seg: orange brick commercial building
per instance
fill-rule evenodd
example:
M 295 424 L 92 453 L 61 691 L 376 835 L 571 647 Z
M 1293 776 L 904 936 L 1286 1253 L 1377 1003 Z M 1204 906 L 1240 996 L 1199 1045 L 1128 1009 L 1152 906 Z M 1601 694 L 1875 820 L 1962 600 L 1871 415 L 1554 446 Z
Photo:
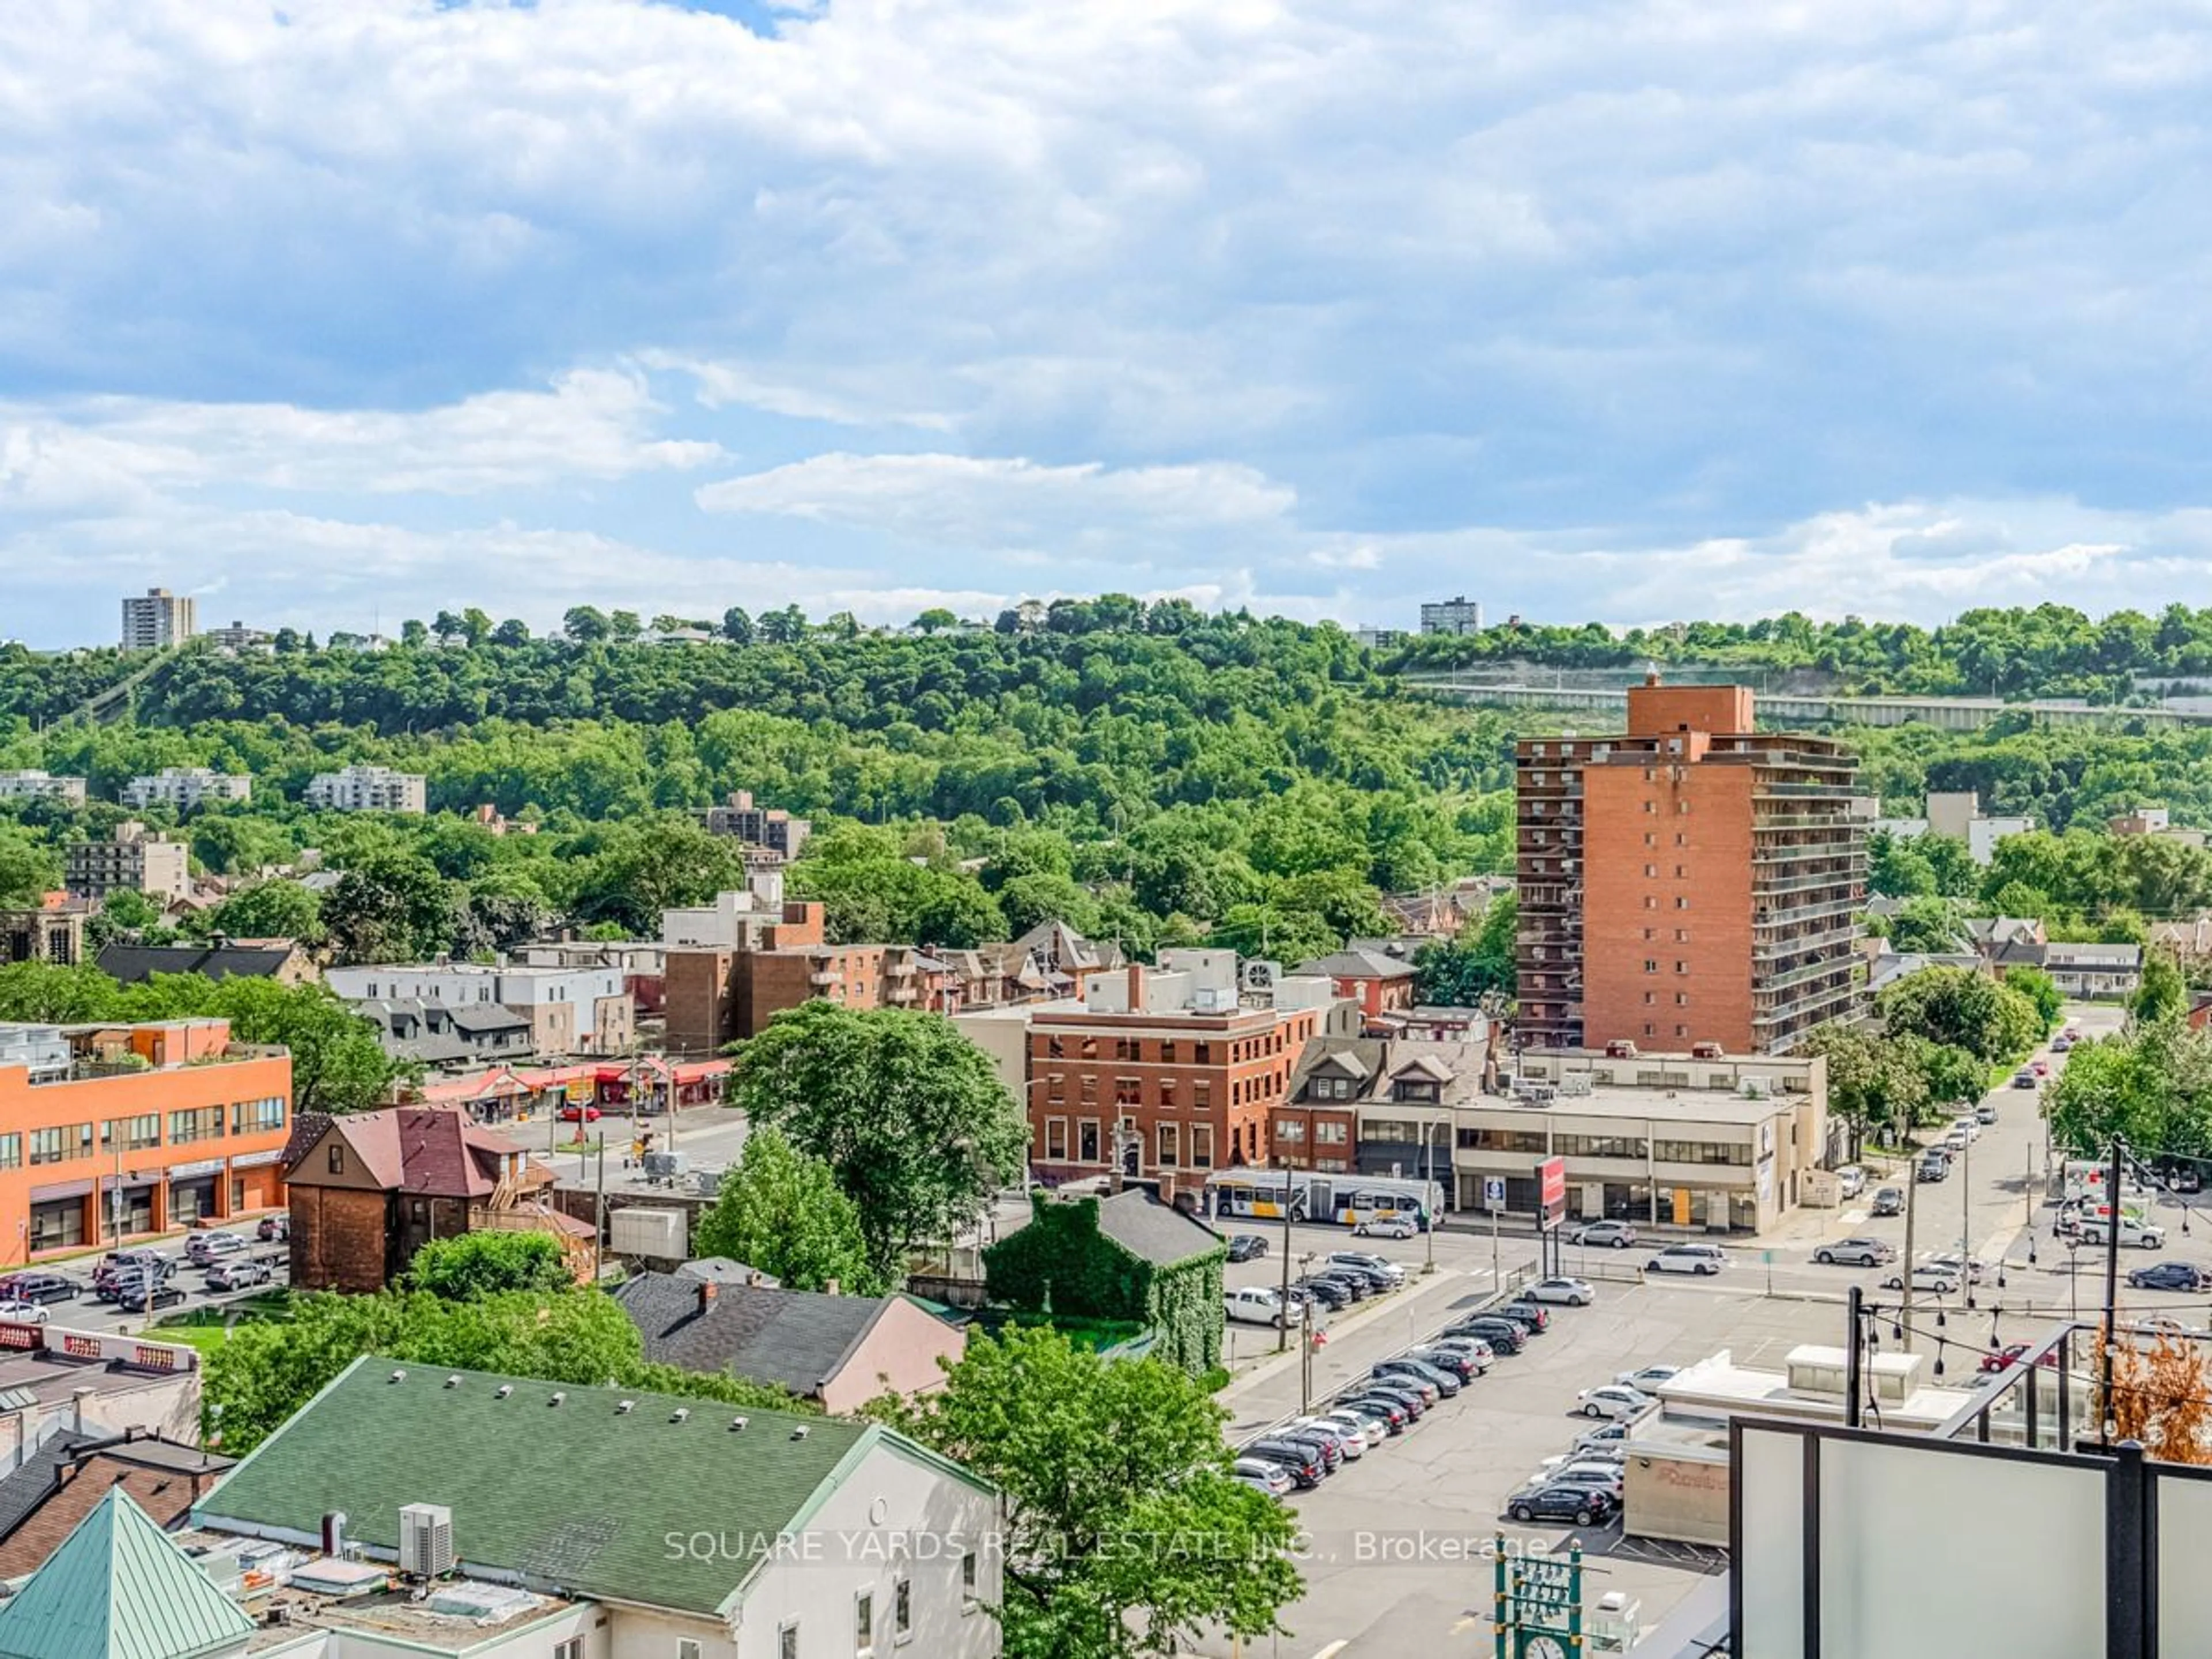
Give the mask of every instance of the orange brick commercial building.
M 1157 971 L 1133 966 L 1092 986 L 1084 1008 L 1046 1006 L 1030 1014 L 1028 1032 L 1028 1099 L 1033 1166 L 1040 1178 L 1057 1182 L 1109 1174 L 1158 1180 L 1164 1196 L 1200 1192 L 1214 1170 L 1266 1164 L 1273 1155 L 1269 1123 L 1306 1042 L 1322 1030 L 1334 1000 L 1326 981 L 1313 981 L 1327 999 L 1298 1006 L 1241 1006 L 1234 994 L 1188 996 L 1175 959 L 1228 957 L 1234 972 L 1233 952 L 1166 951 Z
M 1520 1034 L 1528 1047 L 1594 1048 L 1624 1042 L 1679 1051 L 1707 1043 L 1729 1054 L 1786 1053 L 1820 1023 L 1856 1014 L 1863 1000 L 1852 951 L 1868 869 L 1864 823 L 1852 815 L 1856 758 L 1828 738 L 1755 732 L 1753 693 L 1740 686 L 1662 686 L 1656 675 L 1628 694 L 1628 732 L 1611 737 L 1529 739 L 1517 745 Z
M 9 1264 L 213 1220 L 227 1220 L 283 1206 L 282 1160 L 291 1121 L 292 1064 L 284 1051 L 233 1044 L 227 1021 L 206 1019 L 96 1028 L 0 1026 L 0 1253 Z

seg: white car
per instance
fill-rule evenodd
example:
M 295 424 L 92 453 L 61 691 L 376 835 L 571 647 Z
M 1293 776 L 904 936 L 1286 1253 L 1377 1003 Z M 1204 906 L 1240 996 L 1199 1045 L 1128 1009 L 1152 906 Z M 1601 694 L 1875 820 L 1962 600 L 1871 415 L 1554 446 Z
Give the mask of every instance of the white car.
M 1531 1480 L 1530 1486 L 1562 1483 L 1597 1487 L 1607 1491 L 1618 1502 L 1625 1482 L 1625 1466 L 1607 1460 L 1576 1459 L 1554 1466 L 1548 1464 Z
M 1380 1418 L 1353 1407 L 1340 1407 L 1320 1416 L 1319 1420 L 1363 1434 L 1366 1449 L 1370 1450 L 1382 1444 L 1389 1436 L 1389 1425 Z
M 51 1318 L 50 1310 L 42 1304 L 9 1299 L 0 1301 L 0 1322 L 44 1324 Z
M 1390 1215 L 1374 1217 L 1356 1225 L 1353 1231 L 1355 1236 L 1380 1237 L 1395 1240 L 1407 1240 L 1416 1237 L 1419 1229 L 1414 1221 L 1404 1216 Z
M 1864 1188 L 1866 1182 L 1866 1173 L 1863 1168 L 1854 1165 L 1848 1165 L 1838 1169 L 1835 1173 L 1838 1180 L 1839 1195 L 1846 1200 L 1857 1197 Z
M 1680 1374 L 1680 1367 L 1664 1364 L 1656 1364 L 1617 1374 L 1615 1382 L 1620 1386 L 1647 1394 Z
M 1589 1282 L 1571 1277 L 1558 1277 L 1541 1279 L 1526 1287 L 1522 1294 L 1528 1300 L 1541 1303 L 1552 1303 L 1576 1306 L 1589 1306 L 1595 1301 L 1595 1289 Z
M 1932 1253 L 1922 1257 L 1923 1265 L 1951 1273 L 1968 1284 L 1979 1284 L 1984 1281 L 1986 1267 L 1985 1264 L 1979 1257 L 1962 1256 L 1956 1253 Z
M 1326 1273 L 1331 1267 L 1351 1267 L 1380 1275 L 1394 1286 L 1403 1282 L 1406 1269 L 1401 1265 L 1366 1252 L 1339 1251 L 1330 1253 L 1322 1261 L 1317 1271 Z
M 1620 1384 L 1607 1384 L 1583 1390 L 1577 1396 L 1577 1407 L 1583 1415 L 1592 1418 L 1623 1419 L 1637 1415 L 1652 1405 L 1652 1397 L 1636 1389 Z
M 1727 1264 L 1727 1257 L 1718 1247 L 1702 1243 L 1676 1243 L 1664 1247 L 1648 1261 L 1646 1271 L 1655 1273 L 1686 1273 L 1704 1275 L 1718 1273 Z
M 1957 1272 L 1927 1263 L 1914 1265 L 1911 1273 L 1911 1288 L 1915 1291 L 1927 1291 L 1940 1294 L 1954 1294 L 1960 1288 L 1961 1279 Z M 1901 1273 L 1893 1273 L 1881 1282 L 1886 1289 L 1901 1290 L 1905 1286 Z
M 2118 1241 L 2121 1245 L 2155 1249 L 2163 1247 L 2164 1229 L 2124 1214 L 2121 1218 Z M 2106 1216 L 2085 1216 L 2079 1224 L 2078 1236 L 2083 1244 L 2103 1243 L 2107 1237 L 2109 1220 Z
M 1372 1437 L 1372 1426 L 1367 1419 L 1333 1413 L 1324 1415 L 1293 1419 L 1292 1428 L 1304 1427 L 1330 1432 L 1335 1436 L 1347 1459 L 1357 1459 L 1378 1442 Z
M 1275 1291 L 1261 1287 L 1246 1287 L 1226 1293 L 1224 1297 L 1224 1316 L 1229 1321 L 1274 1325 L 1285 1324 L 1285 1304 Z M 1290 1322 L 1296 1322 L 1299 1316 L 1293 1314 Z

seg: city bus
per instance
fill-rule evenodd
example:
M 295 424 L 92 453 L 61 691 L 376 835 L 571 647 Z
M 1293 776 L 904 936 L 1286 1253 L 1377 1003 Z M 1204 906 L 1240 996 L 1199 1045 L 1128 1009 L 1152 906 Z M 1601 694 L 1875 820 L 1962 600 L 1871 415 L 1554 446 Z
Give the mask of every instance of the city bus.
M 1217 1218 L 1281 1220 L 1287 1187 L 1291 1218 L 1352 1226 L 1378 1218 L 1404 1216 L 1425 1230 L 1433 1225 L 1442 1208 L 1443 1193 L 1438 1182 L 1352 1174 L 1231 1169 L 1211 1175 L 1206 1183 L 1207 1211 Z

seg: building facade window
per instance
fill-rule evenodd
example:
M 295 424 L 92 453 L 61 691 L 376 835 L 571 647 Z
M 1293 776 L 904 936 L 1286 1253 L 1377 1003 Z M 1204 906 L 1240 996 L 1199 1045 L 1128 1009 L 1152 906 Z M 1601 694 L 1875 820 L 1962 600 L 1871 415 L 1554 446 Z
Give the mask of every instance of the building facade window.
M 978 1600 L 978 1558 L 974 1551 L 964 1553 L 961 1560 L 960 1573 L 961 1592 L 964 1612 L 973 1612 Z
M 854 1650 L 857 1659 L 864 1659 L 873 1651 L 872 1591 L 863 1590 L 856 1594 L 854 1603 Z
M 31 1164 L 37 1165 L 61 1163 L 80 1156 L 88 1155 L 92 1149 L 93 1124 L 86 1123 L 82 1125 L 35 1129 L 29 1132 Z
M 15 1169 L 22 1166 L 22 1138 L 21 1133 L 9 1133 L 0 1135 L 0 1169 Z
M 1212 1130 L 1211 1125 L 1191 1125 L 1191 1163 L 1193 1167 L 1202 1170 L 1212 1168 Z
M 1172 1123 L 1162 1123 L 1157 1128 L 1158 1164 L 1161 1168 L 1172 1169 L 1179 1166 L 1179 1127 Z
M 223 1132 L 223 1109 L 218 1105 L 171 1112 L 169 1115 L 169 1140 L 173 1145 L 185 1145 L 204 1139 L 222 1138 Z
M 794 1620 L 779 1626 L 777 1640 L 778 1659 L 799 1659 L 799 1623 Z
M 106 1121 L 101 1127 L 101 1150 L 141 1151 L 158 1147 L 161 1143 L 161 1118 L 158 1113 Z
M 1047 1118 L 1044 1127 L 1044 1156 L 1048 1160 L 1056 1162 L 1066 1159 L 1067 1148 L 1066 1119 L 1062 1118 Z
M 1303 1142 L 1305 1138 L 1305 1125 L 1301 1120 L 1292 1118 L 1279 1121 L 1275 1126 L 1274 1133 L 1277 1139 L 1285 1142 Z
M 284 1101 L 280 1097 L 270 1097 L 234 1103 L 232 1109 L 232 1133 L 240 1134 L 271 1131 L 283 1128 L 285 1120 Z
M 1316 1124 L 1316 1139 L 1318 1144 L 1343 1146 L 1347 1141 L 1347 1126 L 1340 1121 L 1326 1121 Z

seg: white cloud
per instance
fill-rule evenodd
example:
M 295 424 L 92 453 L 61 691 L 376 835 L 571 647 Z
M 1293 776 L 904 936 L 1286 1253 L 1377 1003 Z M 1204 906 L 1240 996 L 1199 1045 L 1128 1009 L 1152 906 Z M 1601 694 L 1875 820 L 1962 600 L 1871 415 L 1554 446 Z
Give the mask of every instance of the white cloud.
M 0 504 L 47 510 L 142 495 L 148 488 L 240 485 L 276 489 L 398 494 L 460 495 L 583 478 L 611 479 L 646 471 L 692 469 L 725 458 L 718 444 L 652 436 L 664 410 L 635 374 L 580 369 L 562 376 L 550 392 L 500 391 L 418 412 L 310 410 L 294 404 L 167 403 L 131 397 L 70 400 L 43 407 L 0 404 Z
M 1112 470 L 1096 463 L 1049 467 L 1021 459 L 985 459 L 940 453 L 863 455 L 839 453 L 703 486 L 696 492 L 700 506 L 709 511 L 789 516 L 882 532 L 912 540 L 993 550 L 1057 542 L 1072 548 L 1131 538 L 1141 544 L 1216 530 L 1277 526 L 1295 506 L 1295 493 L 1247 467 L 1217 464 Z

